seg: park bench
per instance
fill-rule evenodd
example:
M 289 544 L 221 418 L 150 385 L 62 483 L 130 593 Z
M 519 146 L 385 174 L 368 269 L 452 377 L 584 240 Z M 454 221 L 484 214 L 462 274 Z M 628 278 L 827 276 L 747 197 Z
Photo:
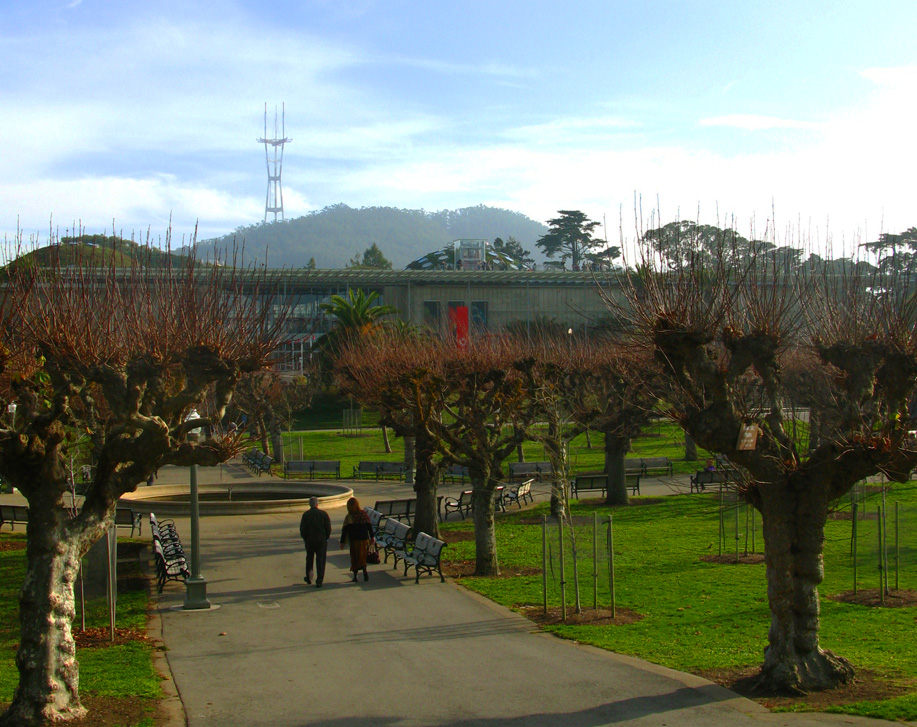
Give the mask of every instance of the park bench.
M 288 479 L 290 475 L 296 475 L 300 474 L 307 475 L 309 479 L 313 479 L 318 475 L 336 476 L 334 477 L 340 480 L 340 461 L 324 460 L 288 460 L 284 462 L 284 477 Z
M 545 477 L 550 478 L 553 472 L 551 463 L 546 461 L 540 462 L 513 462 L 509 464 L 509 481 L 525 480 L 536 478 L 541 479 Z
M 402 556 L 405 564 L 405 577 L 411 567 L 415 567 L 415 583 L 419 583 L 421 573 L 433 574 L 435 572 L 440 575 L 441 582 L 445 582 L 440 563 L 442 551 L 446 544 L 444 541 L 435 538 L 420 531 L 409 551 Z
M 602 497 L 605 497 L 607 492 L 607 474 L 603 472 L 599 473 L 583 473 L 576 475 L 573 484 L 573 497 L 580 500 L 580 493 L 587 491 L 600 491 Z M 640 495 L 640 483 L 641 475 L 637 473 L 625 471 L 625 487 L 634 495 Z
M 453 485 L 457 481 L 461 484 L 465 483 L 466 479 L 470 479 L 468 468 L 462 465 L 453 464 L 443 470 L 442 477 L 442 484 L 445 485 L 447 478 Z
M 528 480 L 515 486 L 510 486 L 504 490 L 501 500 L 504 508 L 508 505 L 514 503 L 521 509 L 523 503 L 527 501 L 535 501 L 531 492 L 531 487 L 534 481 L 532 478 Z
M 643 474 L 643 460 L 639 458 L 625 458 L 625 474 Z
M 252 472 L 260 475 L 265 472 L 270 473 L 273 462 L 274 461 L 272 457 L 255 448 L 243 455 L 243 461 Z
M 376 501 L 373 509 L 377 510 L 383 516 L 400 521 L 403 519 L 407 520 L 409 524 L 415 511 L 416 499 L 393 499 L 391 500 Z
M 134 537 L 135 529 L 138 535 L 142 534 L 142 514 L 129 508 L 117 507 L 114 521 L 116 526 L 127 527 L 131 528 L 130 537 Z
M 673 476 L 673 465 L 671 461 L 668 457 L 641 458 L 642 472 L 645 475 L 664 475 Z
M 472 507 L 473 490 L 466 490 L 461 492 L 458 498 L 450 497 L 445 497 L 443 508 L 444 512 L 443 516 L 443 520 L 447 519 L 450 513 L 454 512 L 458 512 L 464 521 L 467 514 L 471 513 Z
M 728 480 L 727 473 L 721 470 L 700 470 L 690 477 L 690 492 L 703 492 L 708 484 L 714 484 L 718 485 L 725 484 Z
M 408 546 L 409 539 L 411 534 L 411 528 L 403 523 L 395 520 L 387 520 L 385 529 L 381 537 L 376 539 L 377 547 L 381 547 L 384 554 L 384 558 L 383 562 L 387 563 L 389 555 L 393 556 L 393 567 L 397 567 L 398 560 L 403 557 Z
M 375 534 L 380 528 L 380 524 L 384 515 L 380 512 L 367 506 L 364 510 L 369 518 L 369 521 L 373 531 Z
M 0 505 L 0 528 L 5 523 L 9 523 L 11 530 L 15 530 L 15 523 L 27 524 L 29 511 L 27 506 L 15 505 Z
M 402 462 L 372 461 L 360 461 L 357 466 L 353 468 L 353 479 L 361 479 L 365 477 L 371 477 L 377 481 L 389 477 L 404 479 L 405 467 Z
M 150 527 L 153 539 L 157 578 L 158 592 L 162 593 L 166 580 L 187 580 L 190 576 L 190 570 L 174 524 L 170 521 L 158 522 L 154 514 L 150 512 Z

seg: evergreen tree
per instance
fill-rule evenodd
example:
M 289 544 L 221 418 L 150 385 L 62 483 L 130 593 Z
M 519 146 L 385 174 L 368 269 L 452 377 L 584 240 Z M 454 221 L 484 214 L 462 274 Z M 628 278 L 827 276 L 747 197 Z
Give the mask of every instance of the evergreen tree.
M 596 221 L 590 221 L 583 212 L 576 210 L 559 210 L 559 217 L 549 220 L 549 231 L 535 243 L 549 259 L 559 254 L 563 264 L 569 257 L 572 262 L 572 270 L 579 270 L 587 254 L 601 246 L 602 241 L 593 237 L 592 232 L 600 223 Z

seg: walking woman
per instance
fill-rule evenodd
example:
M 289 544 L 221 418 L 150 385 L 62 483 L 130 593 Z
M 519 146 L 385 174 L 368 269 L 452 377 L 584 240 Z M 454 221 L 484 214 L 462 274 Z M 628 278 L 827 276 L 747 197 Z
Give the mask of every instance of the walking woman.
M 340 540 L 341 549 L 343 549 L 345 542 L 349 542 L 351 563 L 350 570 L 352 574 L 352 582 L 357 582 L 357 573 L 362 569 L 364 581 L 368 581 L 367 562 L 368 549 L 374 535 L 371 523 L 368 516 L 360 506 L 356 498 L 351 497 L 346 503 L 347 513 L 344 522 Z

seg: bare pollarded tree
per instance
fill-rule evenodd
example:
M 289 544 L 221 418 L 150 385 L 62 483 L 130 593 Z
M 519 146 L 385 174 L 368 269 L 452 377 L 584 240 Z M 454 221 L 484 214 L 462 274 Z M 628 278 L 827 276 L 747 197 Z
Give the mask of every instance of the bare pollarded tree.
M 635 345 L 645 345 L 655 356 L 668 383 L 667 402 L 676 420 L 703 448 L 726 455 L 748 471 L 752 480 L 743 487 L 744 498 L 761 512 L 765 539 L 767 587 L 771 619 L 761 681 L 774 688 L 803 691 L 830 688 L 850 680 L 854 671 L 849 661 L 820 647 L 818 587 L 823 578 L 824 529 L 830 504 L 864 477 L 883 472 L 895 480 L 905 476 L 917 462 L 917 452 L 907 433 L 912 426 L 907 408 L 917 386 L 917 321 L 913 292 L 891 280 L 868 277 L 870 268 L 856 265 L 839 275 L 803 267 L 788 274 L 763 256 L 722 255 L 673 270 L 645 258 L 639 272 L 619 280 L 626 302 L 608 292 L 607 301 L 617 314 L 628 318 L 636 333 Z M 833 395 L 820 409 L 822 437 L 813 448 L 793 437 L 784 404 L 787 367 L 797 369 L 801 361 L 808 361 L 808 376 Z
M 379 411 L 382 423 L 391 427 L 397 435 L 406 438 L 413 437 L 416 468 L 414 487 L 417 497 L 417 510 L 414 521 L 415 531 L 439 537 L 436 492 L 442 468 L 440 435 L 438 431 L 449 386 L 443 375 L 443 362 L 449 351 L 447 344 L 426 336 L 401 334 L 393 332 L 354 339 L 343 346 L 337 356 L 335 366 L 335 378 L 341 389 L 362 403 Z
M 212 437 L 199 442 L 189 441 L 188 429 L 217 424 L 240 375 L 266 367 L 285 318 L 273 299 L 274 284 L 265 274 L 246 273 L 231 266 L 209 266 L 187 257 L 175 267 L 153 268 L 136 261 L 130 270 L 94 267 L 79 261 L 65 269 L 15 263 L 7 267 L 2 283 L 5 294 L 2 325 L 0 407 L 16 404 L 15 415 L 0 427 L 0 475 L 27 498 L 30 510 L 27 537 L 27 574 L 19 597 L 21 638 L 17 656 L 19 681 L 12 704 L 0 720 L 3 725 L 33 725 L 78 719 L 86 715 L 78 694 L 79 671 L 71 629 L 74 612 L 74 582 L 83 556 L 111 525 L 119 496 L 133 490 L 162 465 L 214 465 L 233 455 L 235 440 Z M 68 487 L 67 453 L 88 437 L 96 467 L 81 509 L 74 517 L 63 506 Z M 203 410 L 203 420 L 187 421 L 193 409 Z

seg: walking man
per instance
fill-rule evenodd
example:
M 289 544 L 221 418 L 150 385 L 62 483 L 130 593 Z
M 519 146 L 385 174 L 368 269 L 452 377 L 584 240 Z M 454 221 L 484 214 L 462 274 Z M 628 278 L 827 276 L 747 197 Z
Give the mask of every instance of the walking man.
M 321 587 L 324 579 L 327 551 L 327 544 L 332 532 L 329 514 L 318 508 L 318 498 L 313 496 L 309 498 L 310 509 L 303 514 L 300 525 L 300 533 L 305 543 L 306 555 L 306 571 L 304 579 L 306 584 L 312 584 L 313 562 L 315 567 L 315 587 Z

